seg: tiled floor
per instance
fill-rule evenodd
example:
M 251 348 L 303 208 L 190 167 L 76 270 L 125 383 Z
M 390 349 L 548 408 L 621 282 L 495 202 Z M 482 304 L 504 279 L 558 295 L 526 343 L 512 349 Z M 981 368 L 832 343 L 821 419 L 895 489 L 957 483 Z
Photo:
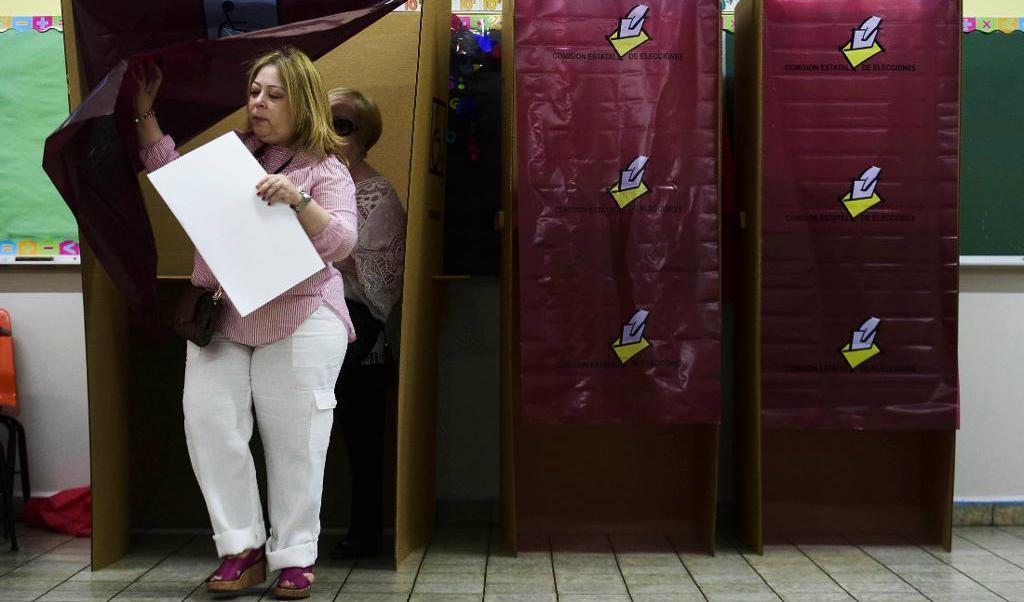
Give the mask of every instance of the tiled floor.
M 669 538 L 594 537 L 562 538 L 539 542 L 539 551 L 524 552 L 515 558 L 501 554 L 496 528 L 459 526 L 439 528 L 428 550 L 411 555 L 395 572 L 380 562 L 344 563 L 326 560 L 319 564 L 312 600 L 442 602 L 481 601 L 564 602 L 675 601 L 750 601 L 775 600 L 821 602 L 856 600 L 867 602 L 1024 600 L 1024 527 L 958 527 L 952 554 L 935 547 L 853 546 L 772 546 L 761 556 L 739 552 L 736 547 L 721 541 L 716 557 L 677 552 Z M 29 530 L 21 535 L 22 550 L 14 554 L 0 540 L 0 599 L 4 601 L 183 600 L 212 600 L 201 582 L 217 563 L 208 534 L 141 534 L 129 555 L 114 566 L 93 573 L 89 567 L 89 541 Z M 228 600 L 268 600 L 268 584 Z M 321 542 L 326 549 L 337 536 L 328 534 Z

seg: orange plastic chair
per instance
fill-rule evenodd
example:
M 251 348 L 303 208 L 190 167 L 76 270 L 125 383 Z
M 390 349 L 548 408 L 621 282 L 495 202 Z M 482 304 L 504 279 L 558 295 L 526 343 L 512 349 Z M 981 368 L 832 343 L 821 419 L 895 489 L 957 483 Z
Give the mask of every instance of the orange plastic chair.
M 13 334 L 9 313 L 0 307 L 0 423 L 8 429 L 7 446 L 0 446 L 0 497 L 3 503 L 5 516 L 4 533 L 11 541 L 12 551 L 18 550 L 14 521 L 13 498 L 13 488 L 16 457 L 20 457 L 20 469 L 23 497 L 26 501 L 30 496 L 29 476 L 27 458 L 27 446 L 24 428 L 15 417 L 19 412 L 15 378 L 13 348 Z
M 18 411 L 18 401 L 14 374 L 13 341 L 11 322 L 9 314 L 5 309 L 0 308 L 0 413 L 5 413 L 17 415 Z

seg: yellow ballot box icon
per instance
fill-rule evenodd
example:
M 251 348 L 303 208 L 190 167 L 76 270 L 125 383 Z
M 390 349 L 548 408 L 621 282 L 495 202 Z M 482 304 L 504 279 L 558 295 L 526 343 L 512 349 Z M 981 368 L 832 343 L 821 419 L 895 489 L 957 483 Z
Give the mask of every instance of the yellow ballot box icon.
M 620 173 L 619 181 L 610 188 L 609 192 L 619 208 L 623 209 L 636 200 L 648 193 L 649 189 L 643 180 L 647 163 L 649 158 L 641 155 L 634 159 L 627 168 Z
M 639 309 L 622 328 L 622 334 L 611 346 L 621 364 L 625 364 L 652 345 L 643 336 L 648 315 L 647 310 Z
M 851 217 L 855 219 L 864 212 L 884 201 L 876 192 L 878 181 L 881 171 L 879 167 L 871 166 L 853 181 L 850 191 L 840 199 L 841 203 Z
M 872 16 L 863 22 L 860 27 L 854 30 L 850 41 L 840 48 L 841 51 L 853 69 L 885 50 L 878 42 L 877 39 L 882 20 L 876 16 Z
M 854 331 L 850 341 L 840 350 L 849 367 L 853 370 L 882 352 L 875 342 L 875 338 L 880 320 L 875 317 L 871 317 L 862 324 L 860 328 Z
M 883 48 L 876 42 L 871 47 L 862 49 L 853 49 L 851 43 L 847 43 L 842 49 L 842 51 L 852 68 L 856 68 L 879 53 L 883 52 Z
M 636 188 L 628 190 L 622 190 L 617 182 L 609 191 L 619 208 L 623 209 L 636 200 L 650 192 L 645 183 L 641 182 L 640 186 Z
M 612 347 L 621 364 L 625 364 L 641 352 L 650 347 L 650 343 L 646 339 L 642 338 L 638 342 L 626 344 L 621 343 L 621 338 L 614 342 Z
M 865 199 L 853 199 L 849 193 L 842 198 L 842 202 L 844 207 L 852 218 L 855 218 L 869 209 L 883 202 L 883 201 L 877 194 L 873 194 L 869 197 Z
M 638 47 L 650 40 L 650 38 L 646 32 L 641 31 L 639 35 L 625 38 L 621 37 L 618 31 L 614 31 L 608 38 L 617 55 L 621 58 Z
M 842 355 L 847 362 L 851 369 L 855 369 L 862 364 L 873 357 L 881 353 L 881 349 L 876 344 L 867 349 L 856 350 L 852 349 L 849 343 L 842 349 Z
M 649 41 L 650 37 L 643 28 L 649 7 L 641 4 L 634 7 L 625 18 L 621 19 L 619 27 L 614 31 L 607 38 L 620 59 L 643 44 Z

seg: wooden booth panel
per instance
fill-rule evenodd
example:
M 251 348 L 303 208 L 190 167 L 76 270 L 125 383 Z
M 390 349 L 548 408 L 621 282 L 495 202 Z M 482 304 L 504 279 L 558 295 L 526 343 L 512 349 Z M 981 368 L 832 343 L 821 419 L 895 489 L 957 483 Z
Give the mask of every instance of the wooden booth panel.
M 507 551 L 516 553 L 515 466 L 514 460 L 515 402 L 518 397 L 518 324 L 519 314 L 516 302 L 518 298 L 517 248 L 515 218 L 516 205 L 515 118 L 515 75 L 512 51 L 508 51 L 501 67 L 502 175 L 502 210 L 500 215 L 501 239 L 501 280 L 500 405 L 500 499 L 503 540 Z M 502 42 L 504 49 L 514 49 L 514 22 L 515 0 L 504 0 Z
M 380 107 L 384 126 L 381 138 L 370 152 L 368 158 L 377 170 L 394 185 L 403 204 L 408 202 L 409 194 L 410 158 L 419 56 L 417 51 L 420 43 L 420 13 L 402 12 L 389 14 L 341 46 L 326 55 L 317 62 L 328 88 L 344 86 L 358 89 L 373 98 Z
M 419 70 L 417 75 L 409 181 L 408 221 L 398 400 L 395 538 L 396 565 L 412 551 L 426 544 L 430 537 L 435 507 L 437 364 L 437 343 L 439 336 L 439 281 L 434 278 L 442 274 L 442 259 L 445 176 L 443 159 L 446 145 L 449 59 L 450 7 L 441 2 L 426 2 L 423 7 L 419 46 Z
M 82 258 L 81 266 L 85 330 L 90 436 L 90 466 L 92 493 L 92 519 L 91 562 L 94 569 L 105 567 L 123 556 L 128 547 L 129 509 L 129 487 L 127 401 L 126 383 L 129 333 L 124 317 L 129 312 L 124 300 L 84 239 L 81 244 Z M 85 93 L 77 44 L 71 0 L 61 0 L 61 9 L 64 21 L 65 54 L 68 76 L 69 105 L 72 112 L 80 105 Z
M 82 268 L 90 432 L 90 467 L 92 494 L 92 564 L 94 570 L 109 565 L 122 557 L 127 550 L 130 514 L 129 497 L 130 483 L 129 476 L 128 415 L 129 397 L 127 386 L 129 347 L 129 329 L 124 317 L 129 311 L 122 295 L 97 260 L 88 245 L 82 241 Z

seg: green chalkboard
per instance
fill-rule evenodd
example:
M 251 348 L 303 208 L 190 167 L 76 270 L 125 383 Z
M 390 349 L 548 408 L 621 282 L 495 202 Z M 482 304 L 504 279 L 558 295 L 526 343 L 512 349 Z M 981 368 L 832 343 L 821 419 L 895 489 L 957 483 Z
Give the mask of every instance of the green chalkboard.
M 961 177 L 960 184 L 960 256 L 982 255 L 1024 256 L 1024 129 L 1024 77 L 1021 70 L 1024 65 L 1024 33 L 991 33 L 971 32 L 963 37 Z

